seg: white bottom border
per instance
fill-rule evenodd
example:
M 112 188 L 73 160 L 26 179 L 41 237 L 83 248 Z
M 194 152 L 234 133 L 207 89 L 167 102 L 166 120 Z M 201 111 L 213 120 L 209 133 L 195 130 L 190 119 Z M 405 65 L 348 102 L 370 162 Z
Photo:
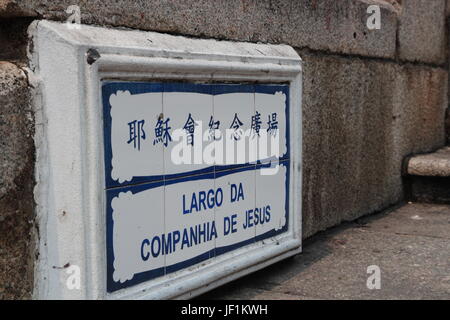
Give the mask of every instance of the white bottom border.
M 226 254 L 220 259 L 213 261 L 207 266 L 197 266 L 195 271 L 188 269 L 181 274 L 175 273 L 172 278 L 162 277 L 159 282 L 152 285 L 147 284 L 137 285 L 131 293 L 131 288 L 121 290 L 115 293 L 108 294 L 105 299 L 139 299 L 143 300 L 186 299 L 190 299 L 244 276 L 287 258 L 302 252 L 300 240 L 291 237 L 277 240 L 269 244 L 265 244 L 261 242 L 250 247 L 246 247 L 236 255 L 232 255 Z M 233 263 L 223 261 L 233 259 Z

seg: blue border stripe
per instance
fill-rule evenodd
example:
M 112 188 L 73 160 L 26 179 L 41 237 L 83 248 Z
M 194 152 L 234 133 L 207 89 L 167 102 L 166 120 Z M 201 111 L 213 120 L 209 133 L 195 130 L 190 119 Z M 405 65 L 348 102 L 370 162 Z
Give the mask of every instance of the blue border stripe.
M 289 159 L 290 154 L 289 119 L 289 86 L 284 84 L 260 84 L 256 85 L 246 84 L 220 84 L 173 82 L 169 83 L 157 82 L 103 82 L 102 87 L 103 117 L 104 127 L 103 133 L 104 137 L 105 184 L 106 189 L 130 185 L 140 184 L 148 182 L 161 181 L 165 179 L 171 179 L 214 172 L 215 171 L 230 170 L 255 165 L 251 163 L 227 165 L 228 164 L 211 166 L 200 169 L 167 175 L 141 176 L 135 176 L 129 181 L 121 183 L 111 178 L 112 166 L 111 124 L 112 121 L 110 113 L 111 106 L 109 102 L 109 97 L 119 91 L 128 91 L 132 94 L 138 94 L 156 92 L 191 92 L 215 95 L 229 93 L 262 93 L 273 94 L 280 91 L 284 93 L 287 97 L 285 106 L 286 118 L 286 136 L 287 150 L 286 154 L 279 159 L 280 161 Z M 269 163 L 270 159 L 258 160 L 257 164 Z

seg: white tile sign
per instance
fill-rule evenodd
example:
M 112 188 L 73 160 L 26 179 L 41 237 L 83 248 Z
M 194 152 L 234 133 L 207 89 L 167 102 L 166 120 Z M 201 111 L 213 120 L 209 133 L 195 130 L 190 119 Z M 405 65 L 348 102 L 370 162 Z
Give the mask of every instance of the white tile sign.
M 289 84 L 227 84 L 124 82 L 103 82 L 102 89 L 104 126 L 107 252 L 107 291 L 111 292 L 183 269 L 250 244 L 287 231 L 289 223 L 288 216 L 290 164 L 289 149 Z

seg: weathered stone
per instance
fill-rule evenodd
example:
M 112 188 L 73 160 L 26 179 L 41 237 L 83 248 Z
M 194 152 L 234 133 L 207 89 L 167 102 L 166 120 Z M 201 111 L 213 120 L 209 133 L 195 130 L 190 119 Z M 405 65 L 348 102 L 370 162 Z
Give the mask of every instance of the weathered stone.
M 23 6 L 19 1 L 11 0 L 0 0 L 0 18 L 21 17 L 35 17 L 37 16 L 37 12 L 28 9 Z
M 446 64 L 446 33 L 445 20 L 447 8 L 446 0 L 425 1 L 421 0 L 410 0 L 401 2 L 394 0 L 318 0 L 280 1 L 232 0 L 223 2 L 219 7 L 214 0 L 191 1 L 187 0 L 170 2 L 162 0 L 143 1 L 117 0 L 106 5 L 101 0 L 85 1 L 59 0 L 55 1 L 41 0 L 0 0 L 0 17 L 16 17 L 21 16 L 43 18 L 53 20 L 65 20 L 72 14 L 65 12 L 70 5 L 79 5 L 82 23 L 125 27 L 213 38 L 260 42 L 285 43 L 296 47 L 373 57 L 394 58 L 398 56 L 401 60 L 440 64 Z M 368 30 L 366 25 L 368 17 L 367 9 L 370 4 L 378 4 L 381 9 L 381 30 Z M 396 49 L 397 28 L 398 32 L 398 53 Z
M 13 64 L 6 62 L 0 62 L 0 198 L 0 299 L 23 298 L 29 298 L 33 287 L 33 249 L 32 232 L 34 201 L 33 195 L 34 181 L 34 145 L 33 136 L 34 130 L 33 115 L 30 109 L 30 93 L 26 76 L 23 71 Z
M 445 147 L 433 153 L 418 155 L 410 158 L 407 165 L 407 173 L 411 175 L 426 176 L 433 176 L 450 177 L 450 147 Z
M 369 228 L 374 232 L 396 234 L 446 239 L 450 242 L 450 206 L 446 205 L 412 203 L 408 203 L 398 208 L 392 209 L 377 215 L 365 217 L 358 221 L 362 225 Z
M 444 127 L 444 111 L 447 105 L 447 72 L 443 69 L 358 59 L 350 59 L 299 52 L 304 60 L 303 122 L 303 232 L 306 237 L 346 220 L 352 220 L 366 214 L 387 208 L 403 199 L 402 162 L 406 155 L 434 150 L 444 145 L 445 140 Z
M 333 229 L 312 238 L 305 244 L 303 253 L 269 267 L 200 297 L 202 299 L 420 299 L 450 299 L 450 284 L 448 250 L 450 242 L 450 206 L 411 204 L 399 208 L 389 213 L 382 213 L 362 219 L 356 223 L 350 223 Z M 370 290 L 367 286 L 369 276 L 374 274 L 366 272 L 371 265 L 379 266 L 381 274 L 381 287 L 377 290 Z
M 447 141 L 447 145 L 450 145 L 450 108 L 447 108 L 446 111 L 445 119 L 446 137 Z
M 25 18 L 21 18 L 19 19 L 0 19 L 0 42 L 1 46 L 0 55 L 0 61 L 17 61 L 25 64 L 27 59 L 26 54 L 26 50 L 28 42 L 27 28 L 28 28 L 31 19 Z
M 118 0 L 107 3 L 101 0 L 86 1 L 78 0 L 60 0 L 56 1 L 40 0 L 3 0 L 4 5 L 0 5 L 0 16 L 28 15 L 54 20 L 66 20 L 69 15 L 66 10 L 71 4 L 80 6 L 82 23 L 104 25 L 119 26 L 204 37 L 257 42 L 283 43 L 298 47 L 307 47 L 311 49 L 369 56 L 394 58 L 396 42 L 397 10 L 386 1 L 376 0 L 323 0 L 319 1 L 303 0 L 296 1 L 286 0 L 275 1 L 265 0 L 236 0 L 222 1 L 219 6 L 215 0 L 203 0 L 193 1 L 189 0 L 173 1 L 158 0 L 144 1 Z M 382 29 L 369 31 L 366 25 L 368 16 L 367 7 L 373 3 L 381 5 Z M 24 11 L 17 13 L 18 8 Z
M 418 61 L 439 64 L 444 64 L 446 60 L 446 0 L 435 0 L 431 1 L 415 0 L 402 1 L 402 11 L 400 16 L 398 37 L 399 49 L 399 56 L 401 60 Z
M 408 200 L 425 203 L 435 203 L 450 204 L 450 147 L 445 147 L 433 153 L 423 154 L 416 155 L 405 159 L 405 183 Z

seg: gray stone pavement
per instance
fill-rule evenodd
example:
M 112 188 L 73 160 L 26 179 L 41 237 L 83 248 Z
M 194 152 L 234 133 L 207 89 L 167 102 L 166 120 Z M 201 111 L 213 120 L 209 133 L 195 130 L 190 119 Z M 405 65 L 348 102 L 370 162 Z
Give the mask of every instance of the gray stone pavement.
M 303 253 L 233 282 L 199 297 L 201 299 L 374 299 L 441 299 L 450 300 L 450 205 L 406 204 L 399 207 L 349 223 L 344 224 L 316 235 L 304 242 Z M 366 268 L 371 265 L 378 265 L 381 270 L 381 290 L 369 290 L 366 285 L 369 275 Z

